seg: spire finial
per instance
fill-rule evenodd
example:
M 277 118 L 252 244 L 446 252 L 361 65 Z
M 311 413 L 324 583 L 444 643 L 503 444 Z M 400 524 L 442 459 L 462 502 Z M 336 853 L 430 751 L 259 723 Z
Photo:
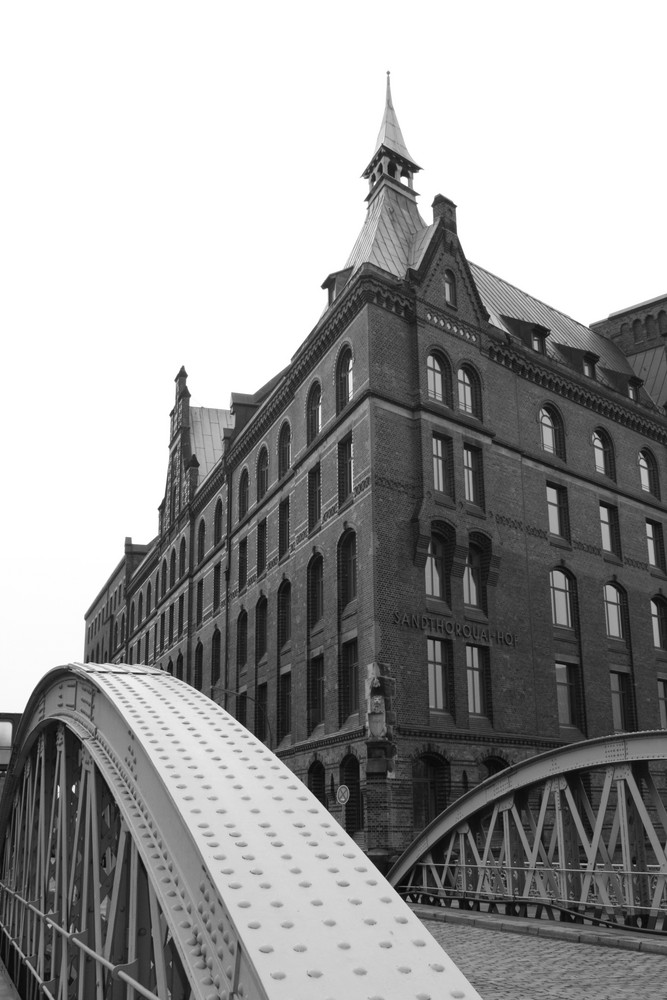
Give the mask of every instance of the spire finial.
M 386 97 L 386 103 L 382 122 L 376 143 L 375 154 L 383 145 L 411 163 L 416 170 L 420 169 L 410 155 L 405 145 L 398 122 L 392 100 L 390 81 L 390 70 L 387 70 Z

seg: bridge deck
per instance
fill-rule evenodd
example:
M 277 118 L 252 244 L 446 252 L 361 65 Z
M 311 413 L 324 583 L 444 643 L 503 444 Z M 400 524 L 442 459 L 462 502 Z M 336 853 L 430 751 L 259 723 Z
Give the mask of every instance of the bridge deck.
M 0 960 L 0 1000 L 19 1000 L 19 996 L 2 962 Z

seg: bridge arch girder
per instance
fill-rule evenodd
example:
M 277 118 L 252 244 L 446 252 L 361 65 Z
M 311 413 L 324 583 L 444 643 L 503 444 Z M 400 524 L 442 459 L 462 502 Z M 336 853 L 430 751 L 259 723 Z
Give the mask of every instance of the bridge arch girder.
M 547 906 L 572 919 L 594 918 L 667 931 L 667 810 L 664 787 L 667 770 L 667 732 L 657 731 L 610 736 L 547 752 L 501 771 L 468 792 L 433 820 L 415 839 L 389 872 L 388 879 L 409 902 L 427 901 L 441 905 L 485 906 L 539 915 Z M 663 782 L 656 781 L 654 769 L 661 770 Z
M 407 907 L 338 824 L 289 769 L 224 710 L 181 681 L 149 667 L 72 664 L 49 672 L 36 688 L 20 725 L 0 811 L 0 835 L 3 839 L 0 879 L 0 945 L 27 992 L 45 987 L 56 1000 L 115 1000 L 138 995 L 178 1000 L 244 997 L 276 1000 L 323 997 L 378 997 L 442 995 L 446 988 L 473 1000 L 477 994 Z

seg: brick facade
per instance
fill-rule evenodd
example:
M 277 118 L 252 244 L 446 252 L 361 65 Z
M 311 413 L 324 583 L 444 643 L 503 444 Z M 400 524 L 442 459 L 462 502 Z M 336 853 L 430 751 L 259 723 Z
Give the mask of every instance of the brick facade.
M 417 166 L 387 137 L 369 166 L 369 238 L 359 240 L 346 269 L 328 278 L 330 306 L 297 352 L 289 368 L 252 396 L 233 395 L 230 411 L 191 410 L 184 369 L 176 378 L 169 465 L 157 539 L 143 547 L 126 543 L 125 557 L 86 614 L 85 660 L 148 662 L 197 686 L 255 730 L 321 798 L 379 864 L 398 854 L 437 810 L 497 769 L 563 743 L 627 728 L 654 728 L 663 724 L 667 686 L 667 616 L 654 625 L 667 589 L 664 554 L 647 555 L 647 521 L 663 530 L 667 421 L 614 338 L 581 326 L 467 262 L 459 240 L 454 203 L 436 198 L 433 225 L 419 227 L 410 179 Z M 394 225 L 395 213 L 377 208 L 381 197 L 405 209 L 404 262 L 378 266 L 380 225 Z M 606 551 L 601 532 L 602 507 L 613 512 L 617 552 Z M 594 434 L 613 448 L 613 467 L 599 472 Z M 649 483 L 639 466 L 640 453 L 656 465 Z M 390 173 L 397 162 L 410 184 L 403 186 Z M 349 786 L 349 802 L 337 801 L 341 784 Z

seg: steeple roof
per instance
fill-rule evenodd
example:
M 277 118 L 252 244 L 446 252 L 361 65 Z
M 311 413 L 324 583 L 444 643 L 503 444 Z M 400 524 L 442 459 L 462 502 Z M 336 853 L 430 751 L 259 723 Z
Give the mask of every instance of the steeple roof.
M 403 159 L 408 161 L 418 170 L 420 169 L 408 151 L 398 121 L 392 100 L 390 82 L 390 71 L 387 71 L 386 98 L 385 108 L 371 163 L 375 160 L 376 153 L 383 147 L 395 153 Z

